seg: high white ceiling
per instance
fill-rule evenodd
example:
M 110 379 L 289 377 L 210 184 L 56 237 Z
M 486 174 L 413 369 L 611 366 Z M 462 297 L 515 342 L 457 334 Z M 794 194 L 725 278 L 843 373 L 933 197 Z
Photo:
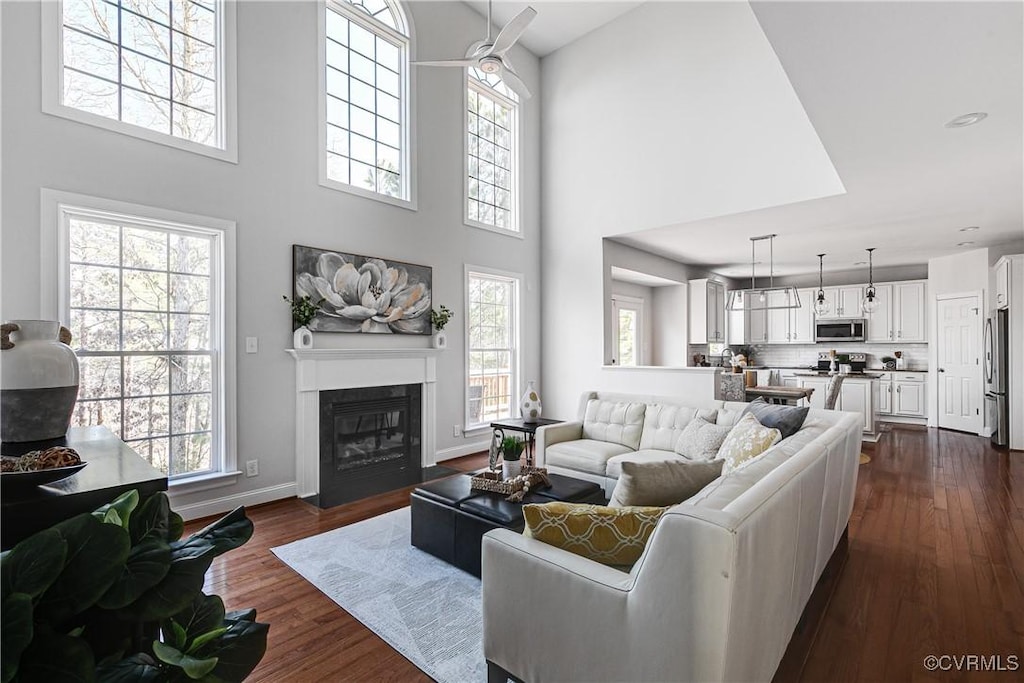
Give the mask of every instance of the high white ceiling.
M 916 264 L 965 249 L 956 243 L 973 240 L 974 248 L 1024 240 L 1024 107 L 1022 103 L 1022 4 L 1003 2 L 756 2 L 752 7 L 847 190 L 845 194 L 745 213 L 629 233 L 619 241 L 686 262 L 710 265 L 726 276 L 749 274 L 750 237 L 775 232 L 775 274 L 807 273 L 817 270 L 816 253 L 827 252 L 826 269 L 849 269 L 854 262 L 865 260 L 864 247 L 876 247 L 876 266 Z M 984 110 L 990 117 L 971 128 L 949 129 L 943 125 L 960 114 Z M 966 234 L 958 229 L 978 225 L 980 230 Z M 766 248 L 757 259 L 768 261 Z
M 642 3 L 636 0 L 625 1 L 617 0 L 600 1 L 576 0 L 534 0 L 527 2 L 508 0 L 497 0 L 493 3 L 492 22 L 498 30 L 527 6 L 533 6 L 539 13 L 519 42 L 539 57 L 543 57 L 612 20 Z M 467 4 L 485 17 L 487 12 L 487 0 L 467 0 Z M 481 21 L 481 38 L 486 24 Z

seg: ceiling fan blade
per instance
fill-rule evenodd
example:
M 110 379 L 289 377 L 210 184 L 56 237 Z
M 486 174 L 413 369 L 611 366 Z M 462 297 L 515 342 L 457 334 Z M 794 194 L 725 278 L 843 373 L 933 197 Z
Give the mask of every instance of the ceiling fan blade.
M 427 61 L 420 61 L 412 62 L 413 65 L 418 66 L 462 67 L 474 67 L 478 65 L 478 60 L 474 59 L 453 59 L 451 60 Z
M 502 82 L 510 88 L 521 97 L 525 99 L 531 98 L 531 94 L 529 89 L 509 64 L 505 63 L 501 70 L 500 75 Z
M 498 35 L 490 52 L 490 54 L 498 56 L 503 56 L 518 40 L 527 27 L 537 14 L 537 11 L 531 7 L 527 7 L 503 27 Z

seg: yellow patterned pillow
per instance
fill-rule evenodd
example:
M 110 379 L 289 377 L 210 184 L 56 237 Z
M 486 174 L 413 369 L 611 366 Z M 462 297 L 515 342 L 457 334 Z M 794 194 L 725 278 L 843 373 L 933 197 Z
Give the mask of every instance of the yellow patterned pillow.
M 746 413 L 732 429 L 719 449 L 717 459 L 724 459 L 724 463 L 722 471 L 723 476 L 743 466 L 766 451 L 783 438 L 780 430 L 763 426 L 752 413 Z
M 630 507 L 612 508 L 596 505 L 553 502 L 545 504 L 529 504 L 522 506 L 526 523 L 524 534 L 544 542 L 603 564 L 616 566 L 633 565 L 639 558 L 666 507 Z

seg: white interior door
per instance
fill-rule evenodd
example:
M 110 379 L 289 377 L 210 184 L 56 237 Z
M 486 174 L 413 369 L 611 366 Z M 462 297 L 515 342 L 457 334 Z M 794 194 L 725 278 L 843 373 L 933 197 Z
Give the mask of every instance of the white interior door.
M 982 369 L 980 363 L 980 346 L 982 318 L 980 314 L 980 303 L 977 295 L 946 299 L 940 299 L 937 303 L 938 319 L 938 423 L 940 427 L 973 432 L 980 431 L 982 418 L 980 411 L 983 401 Z

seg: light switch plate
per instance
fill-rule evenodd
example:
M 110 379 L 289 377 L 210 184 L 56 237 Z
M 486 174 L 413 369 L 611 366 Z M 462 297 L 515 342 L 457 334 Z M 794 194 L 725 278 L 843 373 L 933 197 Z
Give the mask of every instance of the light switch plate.
M 246 353 L 253 354 L 258 353 L 258 337 L 246 337 Z

